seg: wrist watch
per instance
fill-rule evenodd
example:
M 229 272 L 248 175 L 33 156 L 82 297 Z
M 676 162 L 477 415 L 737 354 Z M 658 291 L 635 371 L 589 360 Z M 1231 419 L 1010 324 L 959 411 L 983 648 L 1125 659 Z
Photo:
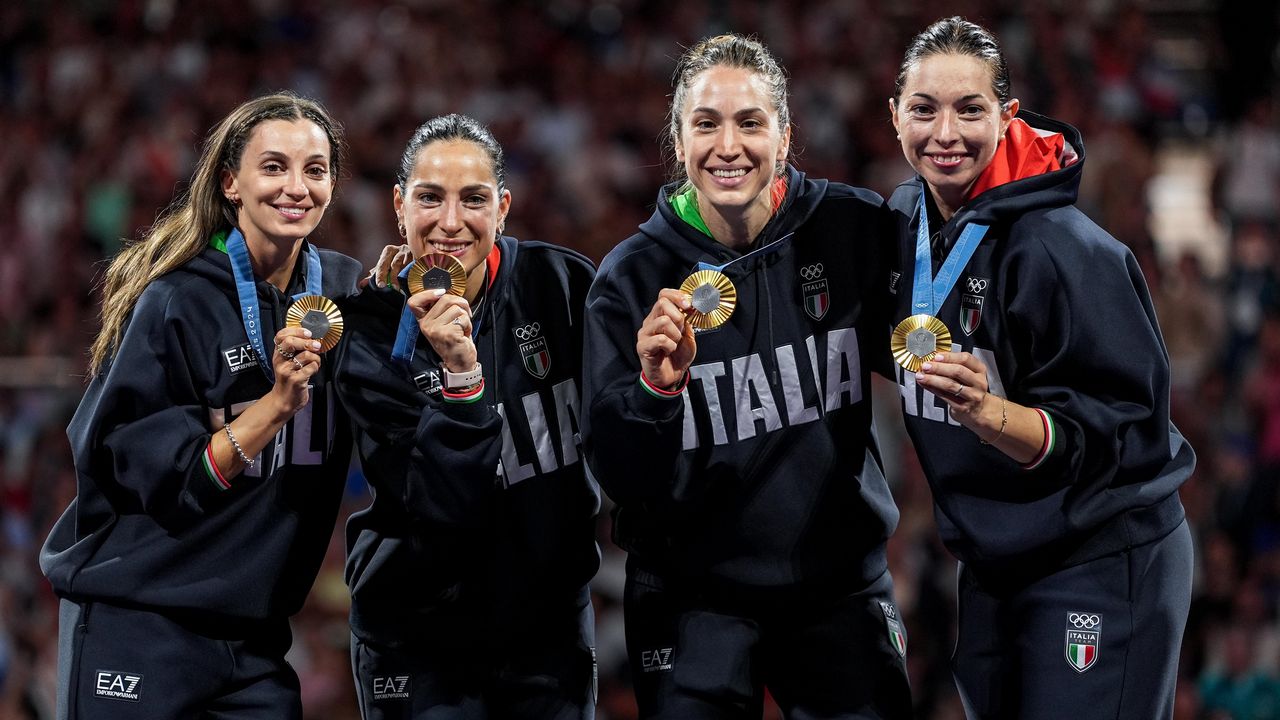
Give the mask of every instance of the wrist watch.
M 447 390 L 458 390 L 472 387 L 480 383 L 483 378 L 481 363 L 477 362 L 472 369 L 461 373 L 454 373 L 442 365 L 444 385 Z

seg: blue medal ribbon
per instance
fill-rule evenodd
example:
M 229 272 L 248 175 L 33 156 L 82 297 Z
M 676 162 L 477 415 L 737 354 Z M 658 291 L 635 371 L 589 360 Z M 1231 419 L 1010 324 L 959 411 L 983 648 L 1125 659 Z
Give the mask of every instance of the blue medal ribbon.
M 229 257 L 240 306 L 242 320 L 248 340 L 259 359 L 259 365 L 270 382 L 274 383 L 274 373 L 266 351 L 262 333 L 262 325 L 253 270 L 246 242 L 238 228 L 233 228 L 226 239 L 226 251 Z M 308 244 L 304 247 L 307 265 L 306 290 L 292 297 L 295 300 L 305 295 L 319 295 L 322 291 L 322 268 L 318 252 Z
M 942 264 L 936 277 L 932 277 L 932 262 L 929 227 L 925 198 L 926 188 L 922 182 L 920 196 L 915 258 L 915 275 L 912 293 L 912 313 L 935 316 L 956 282 L 960 271 L 965 267 L 988 230 L 990 226 L 976 223 L 968 224 Z
M 704 270 L 710 270 L 723 273 L 726 267 L 756 255 L 764 256 L 780 250 L 784 246 L 785 242 L 791 239 L 794 235 L 794 231 L 779 238 L 774 242 L 751 251 L 739 257 L 719 265 L 714 265 L 704 262 L 698 262 L 694 268 L 694 272 Z

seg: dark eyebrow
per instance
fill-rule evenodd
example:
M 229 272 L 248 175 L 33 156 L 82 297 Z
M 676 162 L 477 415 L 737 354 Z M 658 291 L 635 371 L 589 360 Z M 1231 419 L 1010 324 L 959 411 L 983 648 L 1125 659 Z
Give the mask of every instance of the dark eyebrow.
M 974 93 L 963 97 L 958 100 L 959 103 L 969 102 L 975 99 L 986 99 L 985 96 L 980 93 Z M 919 97 L 935 104 L 939 104 L 938 100 L 932 96 L 925 93 L 916 92 L 912 94 L 911 97 Z
M 465 194 L 479 192 L 491 192 L 490 186 L 483 184 L 474 184 L 463 187 L 460 191 L 461 194 Z M 424 181 L 418 181 L 411 186 L 415 189 L 426 189 L 444 192 L 444 186 L 435 183 Z
M 763 108 L 755 107 L 740 109 L 734 113 L 734 117 L 741 117 L 756 114 L 763 114 L 766 112 Z M 712 108 L 699 106 L 694 108 L 690 112 L 691 114 L 702 113 L 720 117 L 722 113 Z
M 266 150 L 259 154 L 260 159 L 275 158 L 288 159 L 287 153 L 276 150 Z M 316 153 L 307 158 L 305 162 L 313 162 L 318 160 L 329 161 L 329 156 L 322 153 Z

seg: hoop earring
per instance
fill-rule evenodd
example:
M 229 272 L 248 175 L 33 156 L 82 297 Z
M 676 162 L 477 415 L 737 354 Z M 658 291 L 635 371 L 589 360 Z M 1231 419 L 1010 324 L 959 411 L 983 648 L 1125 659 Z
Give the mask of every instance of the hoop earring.
M 407 231 L 402 219 L 397 218 L 397 227 L 399 235 L 403 238 L 407 238 Z

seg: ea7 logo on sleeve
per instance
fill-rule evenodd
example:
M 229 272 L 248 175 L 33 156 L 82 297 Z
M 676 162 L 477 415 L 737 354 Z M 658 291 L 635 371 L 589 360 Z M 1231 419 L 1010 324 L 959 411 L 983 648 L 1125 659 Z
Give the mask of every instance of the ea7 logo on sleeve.
M 642 650 L 642 671 L 646 673 L 654 672 L 671 671 L 673 667 L 671 659 L 673 648 L 661 648 L 653 650 Z
M 94 696 L 110 699 L 138 702 L 140 698 L 140 686 L 143 676 L 136 673 L 98 670 L 95 673 L 95 681 Z
M 373 700 L 408 699 L 410 695 L 408 688 L 409 676 L 405 675 L 398 676 L 373 676 L 372 681 Z
M 246 370 L 258 367 L 258 358 L 249 342 L 238 346 L 223 350 L 222 354 L 232 374 L 237 374 Z
M 1082 673 L 1091 668 L 1097 661 L 1100 645 L 1101 618 L 1099 614 L 1083 612 L 1070 612 L 1067 616 L 1065 648 L 1067 662 L 1076 671 Z

